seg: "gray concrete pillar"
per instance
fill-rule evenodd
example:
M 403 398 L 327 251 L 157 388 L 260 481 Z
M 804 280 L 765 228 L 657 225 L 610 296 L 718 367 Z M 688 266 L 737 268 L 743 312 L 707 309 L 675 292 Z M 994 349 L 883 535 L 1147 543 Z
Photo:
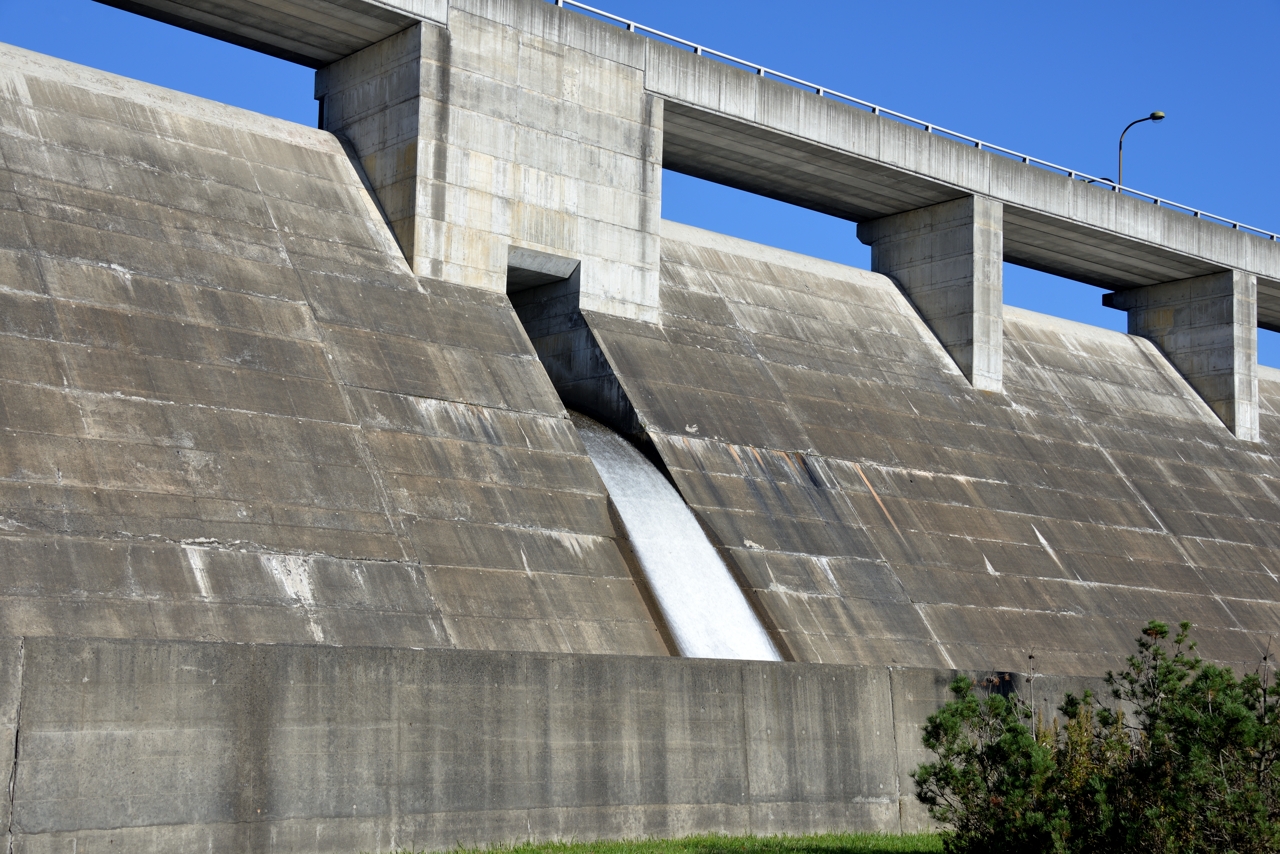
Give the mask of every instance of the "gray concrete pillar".
M 1003 258 L 1003 204 L 985 197 L 971 196 L 859 224 L 858 239 L 872 247 L 872 269 L 895 280 L 975 389 L 1002 391 L 1003 321 L 1002 280 Z
M 1237 437 L 1249 441 L 1259 441 L 1257 364 L 1256 277 L 1239 271 L 1226 272 L 1106 294 L 1102 299 L 1105 306 L 1128 311 L 1128 332 L 1154 342 L 1175 367 Z
M 659 294 L 661 168 L 663 104 L 644 89 L 645 39 L 621 31 L 598 43 L 585 34 L 594 22 L 547 2 L 514 5 L 501 13 L 522 15 L 520 28 L 453 5 L 447 29 L 425 22 L 320 70 L 316 86 L 325 129 L 348 138 L 414 271 L 419 275 L 498 292 L 506 290 L 509 247 L 580 259 L 582 308 L 657 323 Z M 590 40 L 592 51 L 570 46 Z
M 358 161 L 408 261 L 419 275 L 437 275 L 424 251 L 430 243 L 431 221 L 442 218 L 442 198 L 432 196 L 430 179 L 444 152 L 446 70 L 429 58 L 448 54 L 449 31 L 429 24 L 419 24 L 319 71 L 316 78 L 316 97 L 320 104 L 320 126 L 340 137 Z

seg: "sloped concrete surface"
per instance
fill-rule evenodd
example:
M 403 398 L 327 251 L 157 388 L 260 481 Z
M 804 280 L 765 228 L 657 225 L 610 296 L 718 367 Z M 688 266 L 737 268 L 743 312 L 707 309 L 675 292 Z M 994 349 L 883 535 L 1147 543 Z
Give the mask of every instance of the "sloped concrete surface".
M 6 48 L 0 171 L 3 437 L 0 632 L 12 636 L 124 637 L 661 654 L 665 651 L 619 551 L 602 487 L 506 296 L 413 275 L 347 156 L 332 136 Z M 1237 441 L 1151 344 L 1136 338 L 1006 309 L 1004 394 L 973 391 L 902 293 L 886 278 L 664 223 L 661 325 L 584 309 L 593 337 L 673 475 L 802 661 L 1014 669 L 1034 650 L 1046 671 L 1091 674 L 1115 665 L 1146 618 L 1194 619 L 1209 657 L 1251 666 L 1277 625 L 1276 372 L 1260 370 L 1261 444 Z
M 0 49 L 0 528 L 0 634 L 191 639 L 666 654 L 614 541 L 602 486 L 506 298 L 413 276 L 341 146 L 333 136 L 4 47 Z
M 644 324 L 583 312 L 684 496 L 719 537 L 801 661 L 1015 670 L 1034 652 L 1042 671 L 1094 675 L 1116 666 L 1131 647 L 1135 628 L 1149 619 L 1193 620 L 1204 655 L 1252 670 L 1280 623 L 1279 465 L 1276 458 L 1278 372 L 1261 369 L 1262 443 L 1238 441 L 1148 341 L 1005 307 L 1005 393 L 974 391 L 902 294 L 883 277 L 664 222 L 663 324 Z

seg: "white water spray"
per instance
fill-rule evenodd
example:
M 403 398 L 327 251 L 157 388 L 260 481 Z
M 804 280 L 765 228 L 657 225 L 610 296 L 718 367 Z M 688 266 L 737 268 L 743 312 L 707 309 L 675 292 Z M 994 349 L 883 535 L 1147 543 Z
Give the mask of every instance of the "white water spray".
M 730 572 L 678 492 L 643 454 L 618 434 L 590 420 L 576 416 L 574 420 L 588 452 L 616 506 L 653 595 L 683 657 L 779 661 L 781 657 Z

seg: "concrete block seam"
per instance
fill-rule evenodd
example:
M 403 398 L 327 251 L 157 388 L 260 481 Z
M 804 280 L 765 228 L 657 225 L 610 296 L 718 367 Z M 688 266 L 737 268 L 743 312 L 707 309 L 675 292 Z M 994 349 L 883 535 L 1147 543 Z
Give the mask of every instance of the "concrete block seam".
M 886 665 L 885 669 L 888 681 L 889 709 L 890 728 L 892 732 L 894 751 L 894 758 L 893 777 L 895 788 L 895 804 L 897 808 L 898 830 L 900 834 L 904 832 L 901 781 L 902 772 L 900 747 L 898 743 L 897 718 L 898 713 L 894 701 L 894 668 Z
M 19 638 L 18 659 L 18 696 L 16 707 L 11 767 L 8 784 L 9 817 L 6 832 L 8 854 L 14 854 L 15 838 L 14 834 L 15 816 L 16 787 L 19 764 L 19 749 L 21 733 L 21 717 L 23 694 L 26 637 Z

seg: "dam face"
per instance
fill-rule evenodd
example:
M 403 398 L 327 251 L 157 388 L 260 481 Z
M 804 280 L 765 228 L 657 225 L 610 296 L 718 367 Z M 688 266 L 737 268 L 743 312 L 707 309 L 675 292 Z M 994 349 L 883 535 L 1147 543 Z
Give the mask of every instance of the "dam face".
M 924 826 L 908 774 L 923 760 L 918 731 L 956 672 L 1020 672 L 1035 655 L 1038 698 L 1119 668 L 1146 620 L 1192 620 L 1203 657 L 1252 671 L 1280 626 L 1280 372 L 1256 366 L 1256 328 L 1280 329 L 1280 243 L 920 130 L 541 0 L 234 0 L 123 0 L 117 5 L 316 67 L 322 128 L 297 126 L 9 47 L 0 47 L 0 738 L 12 755 L 11 798 L 0 803 L 12 851 L 351 851 L 714 832 L 902 831 Z M 733 600 L 783 661 L 683 658 L 621 511 L 569 409 L 597 419 L 685 503 L 724 584 L 687 586 L 702 608 Z M 857 221 L 875 270 L 852 269 L 661 220 L 664 166 Z M 1003 260 L 1097 284 L 1130 317 L 1127 336 L 1001 305 Z

